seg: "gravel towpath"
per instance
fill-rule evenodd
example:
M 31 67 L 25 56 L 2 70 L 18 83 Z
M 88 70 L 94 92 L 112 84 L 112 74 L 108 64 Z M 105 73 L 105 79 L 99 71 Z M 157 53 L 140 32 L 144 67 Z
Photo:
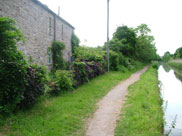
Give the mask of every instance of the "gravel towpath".
M 116 122 L 120 114 L 121 109 L 124 102 L 125 96 L 127 95 L 128 91 L 128 87 L 132 84 L 140 79 L 140 75 L 144 73 L 148 68 L 148 66 L 145 67 L 145 68 L 131 75 L 127 80 L 123 81 L 114 88 L 105 96 L 97 103 L 98 108 L 94 114 L 92 119 L 89 121 L 87 130 L 86 131 L 86 136 L 114 136 L 114 130 L 116 126 Z

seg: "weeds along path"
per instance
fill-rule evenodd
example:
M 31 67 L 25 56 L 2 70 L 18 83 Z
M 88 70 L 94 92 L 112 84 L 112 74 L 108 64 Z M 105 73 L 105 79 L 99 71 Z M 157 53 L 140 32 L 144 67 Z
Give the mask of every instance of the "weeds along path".
M 116 126 L 116 121 L 119 117 L 122 106 L 124 102 L 125 95 L 126 95 L 128 91 L 128 87 L 132 84 L 140 79 L 140 75 L 144 73 L 148 68 L 148 66 L 145 67 L 145 68 L 131 75 L 127 80 L 123 81 L 109 92 L 109 93 L 100 100 L 98 104 L 97 103 L 98 108 L 94 114 L 92 119 L 88 122 L 88 126 L 86 132 L 86 136 L 114 136 L 114 130 Z

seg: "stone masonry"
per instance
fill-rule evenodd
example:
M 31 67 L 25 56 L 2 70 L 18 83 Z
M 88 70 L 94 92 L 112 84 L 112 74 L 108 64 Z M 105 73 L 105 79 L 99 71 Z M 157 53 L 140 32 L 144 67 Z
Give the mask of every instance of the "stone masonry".
M 74 30 L 74 27 L 67 22 L 65 20 L 58 16 L 45 5 L 41 3 L 37 0 L 0 0 L 0 16 L 3 17 L 7 16 L 14 19 L 15 20 L 17 25 L 22 31 L 24 35 L 26 40 L 26 44 L 20 44 L 19 49 L 23 51 L 23 52 L 27 57 L 28 59 L 31 55 L 35 63 L 38 63 L 46 66 L 51 69 L 52 63 L 52 62 L 50 58 L 51 56 L 49 52 L 48 54 L 48 48 L 52 46 L 51 45 L 54 40 L 56 40 L 64 42 L 66 47 L 64 51 L 64 59 L 69 62 L 72 55 L 71 37 Z

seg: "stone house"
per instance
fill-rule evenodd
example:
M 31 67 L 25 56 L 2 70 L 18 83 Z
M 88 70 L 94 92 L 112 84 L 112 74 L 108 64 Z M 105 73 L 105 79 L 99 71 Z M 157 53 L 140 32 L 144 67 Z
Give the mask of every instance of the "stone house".
M 35 63 L 43 64 L 49 68 L 51 68 L 52 64 L 52 60 L 51 53 L 49 49 L 49 48 L 54 40 L 56 40 L 64 42 L 66 47 L 64 51 L 64 58 L 66 61 L 70 61 L 72 54 L 72 49 L 71 40 L 72 34 L 74 30 L 74 27 L 62 18 L 61 17 L 57 15 L 45 5 L 40 2 L 37 0 L 0 0 L 0 16 L 3 17 L 7 16 L 14 19 L 15 20 L 17 25 L 22 31 L 25 37 L 26 41 L 25 45 L 21 44 L 20 43 L 19 49 L 23 51 L 23 52 L 27 57 L 28 58 L 32 57 Z

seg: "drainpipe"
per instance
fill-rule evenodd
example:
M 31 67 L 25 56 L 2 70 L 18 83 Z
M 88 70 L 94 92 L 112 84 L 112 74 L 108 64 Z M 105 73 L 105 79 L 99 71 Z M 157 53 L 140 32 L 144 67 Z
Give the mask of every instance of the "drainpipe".
M 56 41 L 56 15 L 54 15 L 54 41 Z

